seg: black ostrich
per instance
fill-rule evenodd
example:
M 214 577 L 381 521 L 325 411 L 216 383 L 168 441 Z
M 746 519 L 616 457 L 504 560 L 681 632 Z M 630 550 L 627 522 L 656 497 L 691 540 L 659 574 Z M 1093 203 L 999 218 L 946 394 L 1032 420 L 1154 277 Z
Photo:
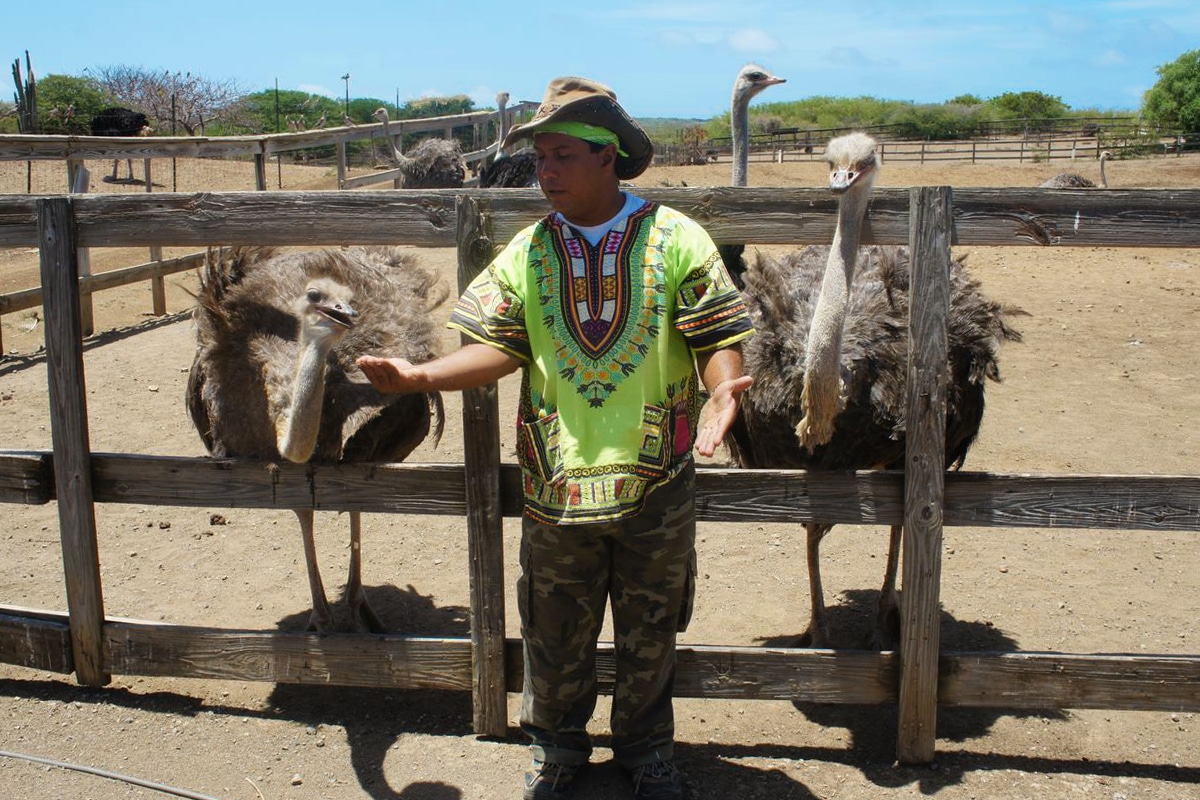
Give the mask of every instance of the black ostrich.
M 92 118 L 90 126 L 92 136 L 122 137 L 147 136 L 151 131 L 146 114 L 119 107 L 111 107 L 100 111 Z M 116 182 L 118 178 L 119 159 L 114 159 L 113 173 L 108 182 Z M 129 173 L 128 181 L 134 181 L 131 159 L 126 159 Z
M 538 186 L 536 153 L 533 147 L 523 147 L 510 155 L 502 153 L 491 163 L 482 168 L 479 175 L 479 187 L 484 188 L 525 188 Z

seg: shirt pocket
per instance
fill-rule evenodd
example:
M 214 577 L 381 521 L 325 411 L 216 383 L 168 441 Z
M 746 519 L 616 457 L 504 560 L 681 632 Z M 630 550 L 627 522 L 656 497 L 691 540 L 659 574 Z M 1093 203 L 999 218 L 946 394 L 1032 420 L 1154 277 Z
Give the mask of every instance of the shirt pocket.
M 639 469 L 654 477 L 666 475 L 672 462 L 675 458 L 673 412 L 669 409 L 650 404 L 643 406 L 641 438 L 639 449 Z
M 520 428 L 523 458 L 526 467 L 534 472 L 546 483 L 559 483 L 565 478 L 565 468 L 562 462 L 560 444 L 560 420 L 557 412 L 534 420 L 522 420 Z

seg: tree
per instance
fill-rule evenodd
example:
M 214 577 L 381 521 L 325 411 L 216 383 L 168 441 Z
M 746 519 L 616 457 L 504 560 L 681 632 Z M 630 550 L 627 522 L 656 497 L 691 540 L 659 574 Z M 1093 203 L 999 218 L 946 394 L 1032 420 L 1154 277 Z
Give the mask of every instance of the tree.
M 1174 129 L 1189 133 L 1200 132 L 1200 50 L 1194 50 L 1183 54 L 1173 62 L 1157 68 L 1159 79 L 1153 87 L 1145 93 L 1142 112 L 1147 120 L 1161 127 Z
M 50 75 L 38 80 L 39 112 L 41 131 L 48 134 L 63 134 L 86 135 L 90 134 L 90 121 L 101 109 L 112 106 L 116 103 L 96 81 L 90 78 L 65 75 Z
M 988 100 L 986 105 L 997 112 L 1001 119 L 1012 119 L 1025 120 L 1025 129 L 1027 133 L 1047 130 L 1052 127 L 1051 120 L 1063 117 L 1070 108 L 1060 98 L 1037 91 L 1025 91 L 1023 92 L 1008 92 Z
M 220 81 L 189 73 L 151 70 L 125 65 L 102 67 L 96 73 L 96 80 L 119 104 L 144 113 L 150 118 L 152 126 L 161 134 L 201 135 L 206 125 L 223 121 L 237 109 L 237 101 L 243 92 L 233 80 Z

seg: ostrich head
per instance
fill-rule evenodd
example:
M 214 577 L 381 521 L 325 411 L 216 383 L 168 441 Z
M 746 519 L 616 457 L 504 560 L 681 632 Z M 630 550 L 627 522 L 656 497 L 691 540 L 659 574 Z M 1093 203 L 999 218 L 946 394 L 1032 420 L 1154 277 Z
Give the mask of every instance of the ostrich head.
M 389 114 L 386 107 L 379 107 L 373 112 L 372 116 L 377 120 L 381 122 L 389 122 Z
M 316 278 L 306 285 L 304 296 L 296 300 L 295 309 L 301 322 L 302 336 L 307 342 L 322 343 L 331 347 L 343 338 L 355 325 L 358 312 L 352 305 L 353 295 L 350 289 L 328 278 Z
M 868 195 L 878 173 L 878 160 L 875 140 L 865 133 L 854 132 L 830 140 L 826 148 L 826 157 L 830 171 L 830 189 L 836 195 L 840 195 L 853 188 Z
M 733 92 L 734 103 L 742 102 L 747 103 L 756 95 L 768 87 L 786 82 L 786 79 L 778 77 L 756 63 L 748 63 L 740 70 L 734 83 Z

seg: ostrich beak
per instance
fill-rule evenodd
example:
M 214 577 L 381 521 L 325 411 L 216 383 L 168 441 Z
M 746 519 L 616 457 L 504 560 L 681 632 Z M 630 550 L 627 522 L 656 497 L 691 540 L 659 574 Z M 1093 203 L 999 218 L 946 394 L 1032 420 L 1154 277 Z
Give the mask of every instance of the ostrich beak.
M 360 313 L 348 303 L 340 302 L 320 303 L 314 306 L 314 310 L 338 326 L 348 329 L 353 328 Z
M 831 192 L 835 195 L 843 194 L 855 184 L 864 179 L 874 168 L 874 164 L 859 164 L 850 166 L 841 166 L 832 168 L 829 179 Z

